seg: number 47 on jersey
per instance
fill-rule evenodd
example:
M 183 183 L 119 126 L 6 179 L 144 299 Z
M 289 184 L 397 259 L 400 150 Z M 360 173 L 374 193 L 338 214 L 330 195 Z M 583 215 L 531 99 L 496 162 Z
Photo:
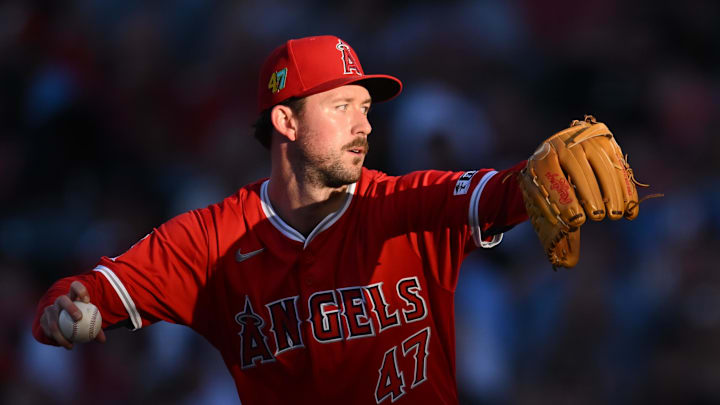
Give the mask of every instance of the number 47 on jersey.
M 406 385 L 404 373 L 400 369 L 398 365 L 398 346 L 394 346 L 385 353 L 382 364 L 379 369 L 379 376 L 375 392 L 375 399 L 378 404 L 389 398 L 394 402 L 406 393 Z M 420 384 L 427 380 L 427 364 L 428 348 L 430 336 L 430 328 L 426 327 L 413 335 L 404 340 L 400 346 L 402 350 L 402 356 L 406 357 L 412 353 L 414 361 L 414 370 L 410 389 L 414 388 Z

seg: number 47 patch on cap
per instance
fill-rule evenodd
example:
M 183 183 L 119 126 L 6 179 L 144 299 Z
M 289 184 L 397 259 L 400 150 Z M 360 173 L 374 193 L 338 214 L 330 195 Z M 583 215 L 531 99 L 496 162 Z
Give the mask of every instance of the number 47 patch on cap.
M 272 93 L 276 93 L 284 88 L 286 80 L 287 74 L 287 68 L 283 69 L 273 73 L 268 84 L 268 88 Z

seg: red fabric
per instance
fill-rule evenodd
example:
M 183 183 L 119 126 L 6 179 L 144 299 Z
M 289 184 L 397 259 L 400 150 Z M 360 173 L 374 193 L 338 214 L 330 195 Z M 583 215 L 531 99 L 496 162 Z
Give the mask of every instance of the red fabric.
M 527 161 L 522 161 L 511 168 L 501 171 L 490 180 L 486 186 L 486 190 L 481 197 L 478 210 L 482 219 L 481 226 L 484 231 L 492 231 L 492 227 L 500 230 L 507 229 L 527 220 L 528 216 L 524 204 L 522 194 L 517 181 L 517 175 L 526 165 Z
M 262 66 L 258 87 L 258 110 L 262 111 L 292 97 L 303 97 L 325 91 L 348 84 L 356 83 L 367 87 L 374 102 L 386 101 L 396 96 L 401 92 L 402 84 L 399 79 L 386 75 L 365 75 L 356 53 L 348 44 L 336 36 L 316 36 L 290 40 L 273 51 Z
M 102 258 L 98 265 L 122 283 L 145 325 L 161 320 L 187 325 L 206 337 L 221 353 L 234 378 L 242 403 L 394 403 L 458 403 L 455 376 L 454 289 L 462 259 L 475 247 L 469 218 L 474 189 L 493 173 L 489 170 L 458 172 L 423 171 L 397 177 L 365 169 L 348 208 L 334 223 L 306 243 L 291 238 L 292 231 L 267 216 L 261 202 L 262 181 L 248 186 L 218 204 L 186 213 L 166 222 L 117 258 Z M 525 218 L 514 176 L 501 180 L 515 168 L 490 176 L 479 198 L 478 220 L 484 230 L 508 228 Z M 71 280 L 80 279 L 90 290 L 91 299 L 101 310 L 105 326 L 128 319 L 127 303 L 119 298 L 106 275 L 96 271 L 57 282 L 41 301 L 38 311 L 68 289 Z M 47 342 L 38 331 L 36 318 L 35 338 Z

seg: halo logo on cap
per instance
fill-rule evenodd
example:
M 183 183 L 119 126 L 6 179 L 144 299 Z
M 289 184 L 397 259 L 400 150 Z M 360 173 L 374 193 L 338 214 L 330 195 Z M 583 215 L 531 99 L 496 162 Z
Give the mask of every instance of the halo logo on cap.
M 342 42 L 339 38 L 337 43 L 336 48 L 341 52 L 344 69 L 344 74 L 353 74 L 353 70 L 356 75 L 364 75 L 356 63 L 352 58 L 350 54 L 348 45 Z
M 402 84 L 396 77 L 380 74 L 365 74 L 357 54 L 350 45 L 336 36 L 324 35 L 288 40 L 270 54 L 261 68 L 258 84 L 258 113 L 293 97 L 301 98 L 343 86 L 353 84 L 364 86 L 368 91 L 374 103 L 389 100 L 402 91 Z

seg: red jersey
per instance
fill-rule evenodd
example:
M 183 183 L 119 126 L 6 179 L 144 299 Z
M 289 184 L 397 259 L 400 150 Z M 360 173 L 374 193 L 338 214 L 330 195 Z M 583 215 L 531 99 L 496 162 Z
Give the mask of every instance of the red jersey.
M 117 258 L 103 257 L 92 272 L 58 281 L 40 303 L 39 312 L 60 294 L 67 292 L 70 281 L 79 280 L 87 286 L 92 301 L 100 308 L 104 327 L 128 320 L 138 329 L 160 320 L 187 325 L 210 341 L 221 353 L 233 377 L 243 404 L 326 403 L 458 403 L 455 374 L 454 292 L 462 259 L 475 247 L 492 247 L 503 239 L 500 232 L 526 219 L 522 198 L 512 173 L 525 163 L 503 173 L 487 170 L 464 172 L 423 171 L 395 177 L 364 168 L 360 181 L 349 186 L 343 208 L 323 219 L 306 238 L 287 224 L 275 213 L 267 194 L 268 179 L 247 186 L 218 204 L 181 214 L 159 227 Z M 35 320 L 35 337 L 48 344 Z

